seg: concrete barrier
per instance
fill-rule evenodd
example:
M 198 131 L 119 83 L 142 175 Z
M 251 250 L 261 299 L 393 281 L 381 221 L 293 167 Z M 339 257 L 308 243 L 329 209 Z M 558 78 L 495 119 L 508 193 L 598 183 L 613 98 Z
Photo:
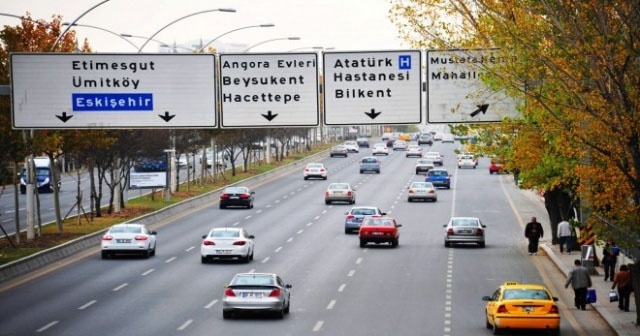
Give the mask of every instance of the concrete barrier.
M 73 255 L 77 253 L 100 245 L 101 238 L 106 230 L 101 231 L 86 235 L 63 244 L 0 266 L 0 283 L 5 282 L 39 269 L 50 264 Z M 207 193 L 172 205 L 151 213 L 132 219 L 127 223 L 140 223 L 150 225 L 163 221 L 186 211 L 208 207 L 218 201 L 219 192 L 221 188 Z M 326 158 L 328 152 L 324 151 L 289 164 L 235 183 L 228 186 L 241 185 L 254 188 L 272 179 L 277 178 L 303 168 L 307 163 Z

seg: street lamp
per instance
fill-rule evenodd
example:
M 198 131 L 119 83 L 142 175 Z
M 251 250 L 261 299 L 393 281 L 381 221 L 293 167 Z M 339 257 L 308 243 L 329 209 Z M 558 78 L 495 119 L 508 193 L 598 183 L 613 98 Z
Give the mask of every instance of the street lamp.
M 196 49 L 182 46 L 176 45 L 174 42 L 174 45 L 162 44 L 159 46 L 163 48 L 168 48 L 173 50 L 173 53 L 177 53 L 177 50 L 178 48 L 193 52 L 196 52 Z
M 321 46 L 314 46 L 312 47 L 304 47 L 296 48 L 286 51 L 288 52 L 299 51 L 297 50 L 311 49 L 317 51 L 323 51 L 336 49 L 334 47 L 330 47 L 326 48 Z
M 251 28 L 272 27 L 276 26 L 273 24 L 262 24 L 258 25 L 254 25 L 242 27 L 228 31 L 216 37 L 201 47 L 197 50 L 197 53 L 201 53 L 208 46 L 215 41 L 224 36 L 228 34 L 239 30 Z
M 263 41 L 253 45 L 244 50 L 243 53 L 245 53 L 249 51 L 251 49 L 258 46 L 269 42 L 281 40 L 300 40 L 300 37 L 287 37 L 283 38 L 276 38 Z
M 220 8 L 216 9 L 208 10 L 196 12 L 182 17 L 175 20 L 166 25 L 149 37 L 149 39 L 139 48 L 138 53 L 141 53 L 143 49 L 149 41 L 150 41 L 158 34 L 166 28 L 171 25 L 186 18 L 200 14 L 217 11 L 222 12 L 236 12 L 236 10 L 235 9 L 225 8 Z
M 131 45 L 137 50 L 138 46 L 129 40 L 124 36 L 107 29 L 95 26 L 83 24 L 72 24 L 68 22 L 61 23 L 64 27 L 65 25 L 69 26 L 84 27 L 96 29 L 112 34 L 124 40 Z
M 57 45 L 62 38 L 74 24 L 75 24 L 85 15 L 94 9 L 103 4 L 109 1 L 110 0 L 103 0 L 103 1 L 95 5 L 84 12 L 79 16 L 69 25 L 67 27 L 58 37 L 54 43 L 50 51 L 54 51 Z

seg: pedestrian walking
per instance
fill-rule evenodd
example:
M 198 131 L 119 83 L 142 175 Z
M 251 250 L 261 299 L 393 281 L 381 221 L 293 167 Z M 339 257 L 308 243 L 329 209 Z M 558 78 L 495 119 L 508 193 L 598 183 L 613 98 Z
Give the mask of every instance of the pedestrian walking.
M 591 278 L 588 269 L 582 265 L 580 259 L 576 259 L 574 262 L 574 268 L 569 272 L 567 280 L 565 284 L 565 288 L 568 288 L 570 284 L 574 291 L 574 303 L 576 308 L 582 310 L 586 310 L 587 291 L 592 285 Z
M 632 291 L 632 277 L 627 265 L 621 265 L 619 272 L 615 276 L 613 280 L 612 290 L 618 287 L 618 295 L 619 299 L 618 304 L 619 309 L 629 313 L 629 302 L 630 294 Z
M 539 239 L 543 237 L 544 232 L 543 231 L 542 225 L 538 222 L 536 217 L 532 217 L 530 222 L 526 224 L 525 231 L 525 237 L 529 240 L 528 249 L 529 255 L 537 255 Z
M 573 229 L 568 221 L 563 217 L 563 220 L 558 224 L 557 229 L 557 235 L 560 240 L 560 244 L 559 248 L 561 253 L 565 253 L 563 247 L 566 248 L 566 253 L 570 255 L 572 248 L 572 233 Z
M 613 240 L 608 240 L 606 244 L 603 249 L 603 255 L 602 262 L 604 270 L 604 281 L 613 281 L 614 279 L 615 268 L 617 261 L 617 257 L 619 254 L 619 249 L 616 245 Z

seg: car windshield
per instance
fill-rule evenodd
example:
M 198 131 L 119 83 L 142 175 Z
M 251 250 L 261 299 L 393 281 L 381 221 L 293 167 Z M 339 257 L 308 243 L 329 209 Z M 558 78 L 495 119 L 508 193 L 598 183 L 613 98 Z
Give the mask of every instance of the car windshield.
M 229 188 L 224 189 L 224 193 L 231 194 L 236 194 L 247 193 L 247 189 L 246 188 L 238 187 L 233 187 Z
M 432 161 L 430 160 L 418 160 L 418 164 L 432 164 Z
M 216 230 L 212 232 L 210 236 L 216 238 L 236 238 L 240 236 L 240 234 L 238 230 Z
M 504 291 L 503 300 L 532 300 L 530 299 L 537 300 L 551 300 L 548 294 L 545 290 L 537 289 L 508 289 Z
M 377 213 L 378 212 L 374 209 L 366 208 L 362 208 L 360 209 L 353 209 L 351 213 L 354 215 L 376 215 Z
M 431 188 L 433 187 L 432 183 L 422 182 L 414 182 L 413 184 L 412 182 L 411 188 Z
M 138 226 L 115 226 L 117 227 L 113 227 L 110 229 L 110 233 L 141 233 L 142 231 L 142 227 Z
M 363 160 L 362 158 L 362 163 L 377 163 L 377 159 L 373 158 L 364 158 Z
M 479 225 L 478 224 L 477 220 L 473 219 L 455 219 L 453 220 L 452 221 L 452 226 L 474 227 L 476 227 Z
M 445 171 L 439 170 L 432 170 L 427 173 L 431 176 L 446 176 L 449 174 Z
M 363 225 L 368 226 L 393 226 L 394 224 L 393 220 L 389 219 L 379 218 L 369 218 L 371 219 L 367 219 Z
M 254 285 L 265 286 L 263 285 L 273 286 L 274 284 L 273 277 L 266 275 L 244 275 L 235 277 L 231 284 L 232 285 Z
M 328 189 L 349 189 L 349 185 L 347 184 L 330 184 L 328 187 Z
M 321 164 L 309 164 L 308 163 L 307 168 L 323 168 L 323 165 Z

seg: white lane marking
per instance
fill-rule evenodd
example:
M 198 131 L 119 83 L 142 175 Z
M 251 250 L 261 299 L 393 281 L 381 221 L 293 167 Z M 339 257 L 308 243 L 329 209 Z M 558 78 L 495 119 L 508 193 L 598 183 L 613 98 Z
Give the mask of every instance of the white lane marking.
M 301 229 L 296 233 L 299 234 L 300 234 L 304 232 L 304 231 L 305 230 Z
M 235 226 L 239 225 L 239 222 L 235 222 L 231 225 Z
M 308 227 L 309 227 L 313 225 L 313 222 L 310 222 L 305 225 Z
M 326 209 L 321 212 L 323 214 L 327 213 L 327 210 Z
M 335 307 L 336 301 L 337 300 L 331 300 L 326 308 L 328 310 L 329 310 L 333 309 L 334 305 Z
M 356 264 L 360 264 L 362 262 L 362 258 L 361 257 L 357 258 L 356 263 Z
M 280 200 L 276 200 L 273 202 L 278 203 L 280 202 Z
M 260 210 L 257 210 L 256 213 L 257 214 L 262 212 L 261 208 Z
M 53 321 L 40 328 L 35 331 L 39 333 L 45 331 L 51 327 L 52 327 L 58 323 L 60 322 L 56 320 L 57 321 Z
M 141 274 L 143 276 L 145 276 L 155 271 L 153 270 L 155 269 L 150 269 Z
M 196 246 L 192 246 L 188 248 L 184 251 L 187 252 L 188 252 L 194 249 L 195 247 Z
M 269 204 L 264 207 L 269 208 L 271 207 L 271 204 Z
M 346 286 L 346 284 L 343 284 L 339 286 L 338 291 L 339 292 L 345 291 L 344 290 Z
M 263 259 L 262 262 L 263 263 L 265 263 L 269 261 L 270 259 L 270 257 L 267 257 Z
M 208 309 L 215 305 L 218 301 L 217 299 L 216 299 L 212 301 L 208 304 L 203 307 L 206 309 Z
M 322 327 L 324 322 L 321 320 L 317 322 L 316 323 L 311 331 L 316 332 L 320 331 Z
M 181 326 L 176 329 L 179 331 L 181 331 L 187 328 L 193 321 L 194 320 L 190 319 L 186 321 L 181 325 Z
M 176 259 L 178 258 L 176 257 L 172 257 L 170 258 L 165 261 L 165 263 L 169 263 L 175 260 Z
M 355 270 L 351 270 L 349 271 L 347 276 L 350 277 L 351 277 L 355 274 Z
M 253 215 L 249 215 L 244 218 L 247 219 L 247 220 L 253 217 L 251 216 Z
M 317 216 L 313 219 L 317 220 L 321 217 L 319 216 Z
M 294 239 L 294 237 L 289 237 L 291 238 L 287 239 L 287 243 L 289 243 L 293 241 Z
M 127 286 L 128 284 L 129 283 L 124 283 L 112 289 L 113 292 L 118 291 L 123 288 Z
M 280 247 L 276 248 L 274 252 L 278 253 L 278 252 L 282 250 L 282 249 L 281 245 Z
M 76 309 L 80 310 L 83 310 L 89 307 L 98 301 L 95 300 L 92 300 L 88 302 L 81 306 Z

